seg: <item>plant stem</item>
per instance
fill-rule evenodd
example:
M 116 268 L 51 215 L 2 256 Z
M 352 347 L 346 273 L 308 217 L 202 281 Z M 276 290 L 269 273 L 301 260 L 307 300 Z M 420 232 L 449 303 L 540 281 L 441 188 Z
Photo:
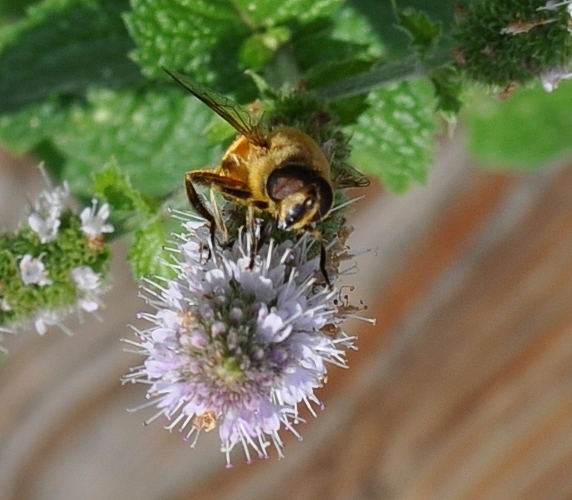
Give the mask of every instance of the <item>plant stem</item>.
M 385 85 L 415 78 L 426 75 L 432 70 L 452 60 L 451 49 L 447 47 L 436 51 L 425 59 L 421 60 L 415 55 L 403 60 L 376 67 L 368 71 L 330 85 L 316 89 L 315 93 L 321 98 L 327 101 L 333 101 L 369 92 Z
M 286 84 L 295 87 L 301 77 L 300 71 L 293 56 L 292 49 L 289 45 L 282 45 L 276 52 L 273 63 L 266 68 L 265 72 L 265 76 L 271 87 L 277 89 L 282 87 Z

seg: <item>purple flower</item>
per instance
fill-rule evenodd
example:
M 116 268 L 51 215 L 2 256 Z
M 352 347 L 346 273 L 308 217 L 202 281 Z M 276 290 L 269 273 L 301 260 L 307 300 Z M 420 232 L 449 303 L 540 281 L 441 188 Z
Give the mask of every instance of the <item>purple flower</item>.
M 149 384 L 148 396 L 159 410 L 148 422 L 163 415 L 171 421 L 167 429 L 177 429 L 194 445 L 202 430 L 207 432 L 217 427 L 226 461 L 230 466 L 230 452 L 239 443 L 250 463 L 252 453 L 261 458 L 268 458 L 268 447 L 273 446 L 281 458 L 283 444 L 278 432 L 284 427 L 298 436 L 295 426 L 300 420 L 297 409 L 300 403 L 311 409 L 322 404 L 313 392 L 324 384 L 328 363 L 345 366 L 345 349 L 353 347 L 352 340 L 338 327 L 353 309 L 341 306 L 337 300 L 339 292 L 324 285 L 319 268 L 319 257 L 307 258 L 312 237 L 306 234 L 295 243 L 288 241 L 278 244 L 271 240 L 260 248 L 253 261 L 251 255 L 252 234 L 242 234 L 230 245 L 213 248 L 207 227 L 186 224 L 187 233 L 172 252 L 175 261 L 171 265 L 178 277 L 158 283 L 147 280 L 143 289 L 147 302 L 154 311 L 139 314 L 150 325 L 145 329 L 134 329 L 138 337 L 137 347 L 146 360 L 123 380 Z M 330 281 L 338 277 L 332 272 Z

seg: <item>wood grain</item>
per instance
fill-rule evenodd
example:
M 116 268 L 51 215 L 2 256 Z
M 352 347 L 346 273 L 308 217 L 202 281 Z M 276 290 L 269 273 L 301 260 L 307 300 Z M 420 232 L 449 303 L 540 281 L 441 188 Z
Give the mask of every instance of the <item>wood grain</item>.
M 143 402 L 144 386 L 119 386 L 119 377 L 139 361 L 123 351 L 119 339 L 129 333 L 125 326 L 142 306 L 123 262 L 125 251 L 121 243 L 115 247 L 114 288 L 101 324 L 92 320 L 73 325 L 76 335 L 71 338 L 56 330 L 41 338 L 29 331 L 4 340 L 11 353 L 0 368 L 0 499 L 12 500 L 123 499 L 153 500 L 294 499 L 476 500 L 569 499 L 572 492 L 572 166 L 556 165 L 535 174 L 511 175 L 484 172 L 466 159 L 461 136 L 443 144 L 427 187 L 418 187 L 398 199 L 373 187 L 354 215 L 353 247 L 372 250 L 359 259 L 360 272 L 349 280 L 357 286 L 353 296 L 370 304 L 368 314 L 377 318 L 377 326 L 354 322 L 349 327 L 359 335 L 359 351 L 350 353 L 350 370 L 332 369 L 327 386 L 319 393 L 327 409 L 300 427 L 303 442 L 285 434 L 285 460 L 273 458 L 246 466 L 237 454 L 234 467 L 226 471 L 215 436 L 203 436 L 196 450 L 189 450 L 178 435 L 165 432 L 158 421 L 145 428 L 139 424 L 150 414 L 128 415 L 125 409 Z M 0 156 L 1 186 L 12 186 L 2 194 L 14 196 L 41 188 L 32 165 Z M 9 227 L 22 214 L 8 213 L 18 202 L 2 198 L 0 226 Z

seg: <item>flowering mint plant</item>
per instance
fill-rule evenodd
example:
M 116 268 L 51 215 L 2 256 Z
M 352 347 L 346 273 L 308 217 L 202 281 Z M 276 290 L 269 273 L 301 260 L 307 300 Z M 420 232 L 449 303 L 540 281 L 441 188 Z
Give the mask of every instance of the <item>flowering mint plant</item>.
M 272 239 L 260 247 L 252 262 L 252 247 L 260 236 L 260 226 L 253 231 L 243 229 L 231 244 L 213 246 L 209 229 L 204 223 L 199 225 L 187 214 L 181 213 L 184 231 L 171 249 L 171 264 L 176 278 L 158 281 L 147 280 L 143 288 L 146 299 L 153 311 L 139 314 L 150 326 L 145 329 L 134 328 L 138 341 L 133 343 L 146 360 L 124 379 L 147 384 L 149 401 L 159 409 L 147 422 L 164 415 L 169 421 L 168 430 L 178 429 L 193 447 L 201 432 L 218 428 L 222 449 L 230 466 L 230 451 L 240 444 L 249 462 L 253 453 L 261 458 L 268 458 L 267 448 L 272 445 L 282 457 L 282 441 L 278 431 L 283 428 L 299 436 L 295 426 L 301 419 L 297 405 L 302 404 L 315 416 L 314 406 L 322 406 L 314 391 L 325 383 L 328 363 L 345 367 L 344 350 L 353 347 L 353 340 L 344 333 L 341 325 L 348 316 L 353 316 L 356 308 L 339 300 L 339 291 L 326 285 L 320 273 L 319 256 L 311 257 L 308 246 L 317 244 L 308 234 L 295 242 L 289 240 L 279 243 Z M 332 248 L 332 261 L 349 258 L 344 243 L 338 240 Z M 338 269 L 330 268 L 330 280 L 337 280 Z
M 459 14 L 459 20 L 454 32 L 457 64 L 469 79 L 503 88 L 528 83 L 531 79 L 540 78 L 544 89 L 551 92 L 562 79 L 567 79 L 571 69 L 572 45 L 571 27 L 572 23 L 570 1 L 559 1 L 510 0 L 502 3 L 494 0 L 485 0 L 473 4 Z
M 269 148 L 239 139 L 231 145 L 218 169 L 201 174 L 213 179 L 211 204 L 196 200 L 193 184 L 187 186 L 190 201 L 207 220 L 198 224 L 182 211 L 184 231 L 172 245 L 165 267 L 170 267 L 173 279 L 155 276 L 145 281 L 144 294 L 153 311 L 139 315 L 152 325 L 145 330 L 136 329 L 138 351 L 147 359 L 124 380 L 146 383 L 148 397 L 159 409 L 149 421 L 164 415 L 171 421 L 167 428 L 180 430 L 194 447 L 200 433 L 217 427 L 228 466 L 232 449 L 240 443 L 249 462 L 253 453 L 266 459 L 270 445 L 282 456 L 281 427 L 298 434 L 294 426 L 301 420 L 297 405 L 304 404 L 315 416 L 314 405 L 321 405 L 314 391 L 325 383 L 328 363 L 345 366 L 344 350 L 353 344 L 340 325 L 356 309 L 340 299 L 335 287 L 342 262 L 352 257 L 345 243 L 350 231 L 343 215 L 348 206 L 343 189 L 333 190 L 337 184 L 355 187 L 366 185 L 366 180 L 348 164 L 349 142 L 323 104 L 302 90 L 276 95 L 274 99 L 259 103 L 260 115 L 246 110 L 229 99 L 191 83 L 193 91 L 234 124 L 239 119 L 246 137 L 271 142 L 274 130 L 281 131 L 294 122 L 305 142 L 279 142 L 281 161 L 260 169 L 261 156 L 257 167 L 242 150 L 249 147 L 270 158 Z M 246 193 L 248 182 L 269 186 L 276 172 L 278 197 L 285 191 L 304 200 L 291 202 L 282 221 L 278 211 L 262 207 L 259 199 L 234 195 L 240 185 Z M 298 230 L 288 230 L 289 224 L 306 216 L 322 200 L 315 191 L 319 181 L 326 203 L 338 198 L 338 205 L 313 221 L 310 217 Z M 312 171 L 303 162 L 307 150 L 328 158 L 328 172 Z M 250 168 L 252 176 L 240 177 L 246 168 Z M 215 195 L 221 191 L 227 202 Z
M 91 208 L 84 209 L 78 217 L 70 207 L 70 194 L 68 184 L 62 186 L 50 187 L 41 193 L 31 207 L 30 214 L 14 234 L 5 234 L 0 237 L 0 330 L 4 332 L 14 332 L 32 323 L 39 334 L 43 335 L 49 325 L 56 325 L 69 334 L 69 330 L 64 323 L 64 318 L 74 311 L 81 316 L 85 312 L 96 314 L 103 304 L 101 297 L 108 288 L 108 272 L 110 252 L 105 242 L 105 234 L 113 232 L 113 226 L 105 221 L 109 214 L 109 206 L 103 203 L 95 213 L 98 202 L 93 200 Z

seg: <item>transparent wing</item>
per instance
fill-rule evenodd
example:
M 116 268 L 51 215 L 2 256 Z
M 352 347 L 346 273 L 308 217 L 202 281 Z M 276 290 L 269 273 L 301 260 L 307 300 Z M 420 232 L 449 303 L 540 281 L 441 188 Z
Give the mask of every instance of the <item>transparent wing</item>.
M 251 142 L 262 147 L 266 146 L 265 135 L 259 126 L 260 120 L 246 109 L 227 97 L 201 84 L 194 82 L 189 78 L 172 70 L 163 67 L 164 71 L 183 87 L 208 106 L 232 126 L 238 132 L 243 135 Z
M 344 164 L 343 169 L 337 172 L 333 180 L 335 187 L 341 189 L 357 187 L 366 187 L 370 185 L 370 181 L 360 172 L 354 168 L 347 164 Z

